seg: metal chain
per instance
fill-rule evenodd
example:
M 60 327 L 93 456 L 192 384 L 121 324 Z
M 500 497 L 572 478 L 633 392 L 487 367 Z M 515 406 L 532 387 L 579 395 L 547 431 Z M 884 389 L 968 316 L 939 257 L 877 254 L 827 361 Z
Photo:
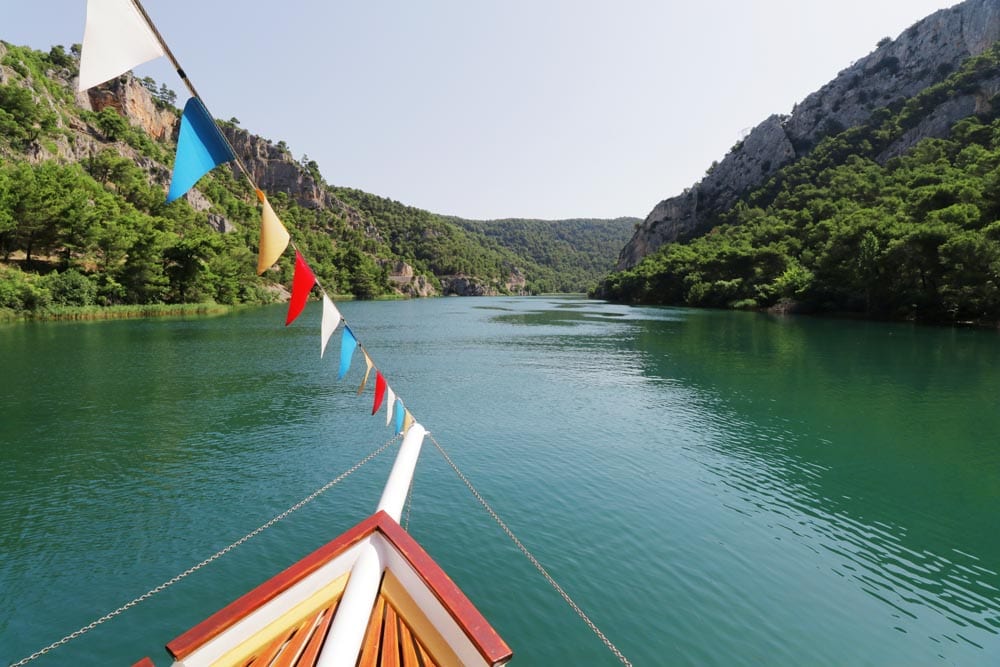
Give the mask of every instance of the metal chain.
M 590 629 L 618 659 L 625 667 L 632 667 L 632 664 L 553 578 L 537 559 L 516 536 L 482 496 L 452 460 L 433 436 L 428 434 L 429 438 L 447 462 L 493 519 L 513 542 L 516 546 Z
M 313 500 L 375 458 L 402 436 L 397 434 L 346 471 L 291 507 L 223 549 L 183 572 L 109 613 L 25 658 L 12 664 L 8 667 L 22 667 L 45 654 L 75 639 L 171 586 L 216 560 L 287 517 Z
M 404 521 L 403 528 L 408 531 L 408 529 L 412 507 L 412 497 L 415 480 L 411 480 L 411 483 L 408 489 L 406 500 L 405 502 L 406 510 Z

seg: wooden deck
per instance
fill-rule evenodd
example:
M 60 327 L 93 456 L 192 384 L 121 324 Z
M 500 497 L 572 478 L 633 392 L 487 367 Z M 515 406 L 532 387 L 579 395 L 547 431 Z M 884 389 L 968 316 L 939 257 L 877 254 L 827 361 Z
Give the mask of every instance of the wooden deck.
M 427 650 L 408 625 L 391 605 L 387 603 L 385 597 L 380 595 L 372 614 L 358 664 L 361 667 L 436 667 L 440 664 L 433 659 Z
M 339 600 L 330 605 L 325 606 L 307 618 L 287 629 L 259 652 L 241 663 L 243 667 L 313 667 L 316 663 Z
M 380 595 L 372 614 L 359 661 L 359 667 L 438 667 L 438 663 L 393 606 L 388 603 L 384 595 Z M 314 667 L 316 663 L 337 606 L 336 602 L 319 610 L 309 617 L 287 629 L 269 644 L 249 658 L 236 663 L 241 667 Z

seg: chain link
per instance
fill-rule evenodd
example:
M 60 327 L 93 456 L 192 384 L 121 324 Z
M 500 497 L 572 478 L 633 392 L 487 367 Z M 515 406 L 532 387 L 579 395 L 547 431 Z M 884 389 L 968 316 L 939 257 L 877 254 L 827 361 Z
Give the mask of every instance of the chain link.
M 405 513 L 403 528 L 408 531 L 408 529 L 412 507 L 412 497 L 415 480 L 412 480 L 408 490 L 405 505 L 406 510 Z
M 429 434 L 429 438 L 447 462 L 472 493 L 478 501 L 515 545 L 590 629 L 618 659 L 625 667 L 632 667 L 632 664 L 596 625 L 568 594 L 554 579 L 535 557 L 516 536 L 482 496 L 457 466 L 433 436 Z
M 173 585 L 216 560 L 269 528 L 312 501 L 382 453 L 388 447 L 401 438 L 401 434 L 397 434 L 346 471 L 291 507 L 233 543 L 192 567 L 98 619 L 25 658 L 12 664 L 8 667 L 21 667 L 57 648 L 77 638 Z

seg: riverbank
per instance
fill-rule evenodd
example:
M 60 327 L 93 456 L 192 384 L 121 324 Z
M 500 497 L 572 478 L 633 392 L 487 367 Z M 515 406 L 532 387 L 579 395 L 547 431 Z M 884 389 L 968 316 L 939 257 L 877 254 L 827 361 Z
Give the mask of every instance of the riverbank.
M 230 305 L 214 303 L 200 303 L 196 304 L 161 304 L 98 306 L 53 306 L 31 310 L 17 311 L 6 308 L 0 308 L 0 324 L 33 321 L 86 321 L 174 317 L 207 316 L 223 315 L 242 309 L 256 307 L 264 304 L 246 304 Z M 353 295 L 332 295 L 332 300 L 339 302 L 356 300 Z M 384 295 L 373 300 L 404 300 L 409 298 L 401 295 Z
M 56 307 L 27 311 L 15 311 L 8 309 L 0 309 L 0 322 L 7 323 L 23 321 L 78 321 L 190 316 L 213 315 L 225 314 L 244 306 L 232 306 L 213 303 L 209 304 L 167 304 L 75 307 L 69 306 Z

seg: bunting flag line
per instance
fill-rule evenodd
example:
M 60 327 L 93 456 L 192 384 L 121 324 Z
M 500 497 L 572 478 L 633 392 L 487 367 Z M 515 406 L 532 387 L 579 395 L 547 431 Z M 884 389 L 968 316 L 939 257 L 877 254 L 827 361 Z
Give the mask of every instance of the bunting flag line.
M 330 338 L 338 326 L 342 318 L 338 309 L 324 292 L 322 296 L 323 304 L 323 309 L 321 325 L 321 359 L 324 356 L 326 347 Z
M 286 319 L 286 326 L 290 325 L 301 313 L 307 300 L 309 293 L 316 282 L 315 276 L 300 253 L 296 250 L 296 259 L 293 280 L 292 294 L 290 300 L 288 313 Z
M 353 354 L 357 346 L 357 340 L 348 326 L 345 324 L 342 339 L 340 363 L 338 376 L 337 380 L 342 380 L 349 370 Z
M 376 414 L 381 406 L 385 393 L 387 385 L 385 378 L 380 371 L 376 369 L 376 379 L 372 415 Z
M 141 64 L 168 54 L 182 79 L 187 79 L 150 22 L 137 0 L 88 0 L 77 90 L 83 91 L 116 77 Z M 183 196 L 204 176 L 217 166 L 239 159 L 189 82 L 193 96 L 185 104 L 181 119 L 174 165 L 166 202 L 170 203 Z M 373 417 L 386 402 L 386 426 L 393 422 L 396 433 L 406 433 L 415 420 L 358 340 L 337 307 L 320 285 L 323 304 L 321 327 L 321 359 L 334 332 L 344 320 L 338 380 L 342 380 L 349 371 L 355 350 L 361 346 L 366 365 L 364 377 L 358 389 L 359 396 L 363 393 L 373 368 L 376 372 L 372 412 Z M 258 188 L 246 168 L 239 163 L 261 203 L 261 222 L 256 274 L 261 275 L 276 263 L 291 243 L 289 231 L 278 217 L 263 191 Z M 292 291 L 285 323 L 288 327 L 303 311 L 310 292 L 318 283 L 315 275 L 300 252 L 296 249 Z
M 217 166 L 235 159 L 233 151 L 203 104 L 198 98 L 192 97 L 187 101 L 182 115 L 172 179 L 166 202 L 170 203 L 182 196 L 195 185 L 200 178 Z
M 386 411 L 386 426 L 388 427 L 391 422 L 396 398 L 395 394 L 391 387 L 387 386 Z
M 397 398 L 395 408 L 395 414 L 394 433 L 401 433 L 403 428 L 404 418 L 404 407 L 401 399 Z
M 80 62 L 78 88 L 81 92 L 118 76 L 141 64 L 165 55 L 164 48 L 133 2 L 129 0 L 88 0 L 85 27 Z
M 363 353 L 366 365 L 366 370 L 362 381 L 357 391 L 357 395 L 361 395 L 366 387 L 371 371 L 374 366 L 374 364 L 365 350 L 362 347 L 362 353 Z
M 257 190 L 257 196 L 262 205 L 262 211 L 257 270 L 259 276 L 276 263 L 290 243 L 290 237 L 289 233 L 274 211 L 266 197 L 262 191 Z

